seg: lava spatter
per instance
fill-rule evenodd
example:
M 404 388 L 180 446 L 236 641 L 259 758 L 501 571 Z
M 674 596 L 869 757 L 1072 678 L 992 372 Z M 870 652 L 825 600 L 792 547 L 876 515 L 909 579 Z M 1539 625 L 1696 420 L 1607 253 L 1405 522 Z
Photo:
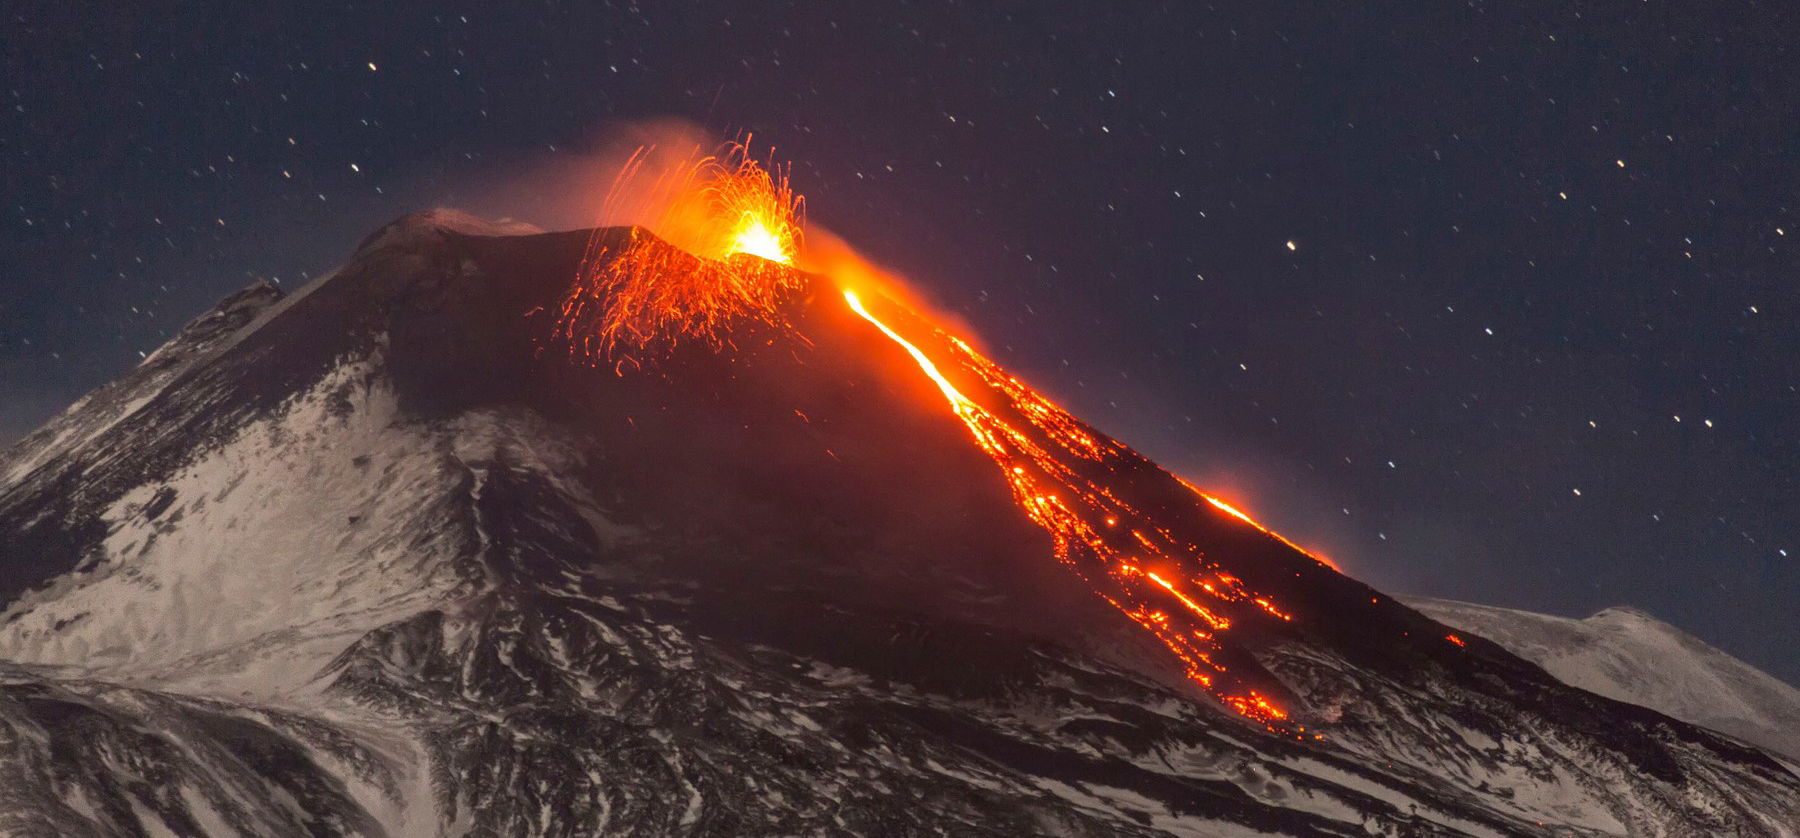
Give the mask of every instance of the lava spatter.
M 563 304 L 557 330 L 574 354 L 591 362 L 622 363 L 624 354 L 654 355 L 687 340 L 723 349 L 733 326 L 746 318 L 773 324 L 781 321 L 780 308 L 804 283 L 792 266 L 801 244 L 802 199 L 793 193 L 784 167 L 762 165 L 751 157 L 747 140 L 726 145 L 716 154 L 702 156 L 697 153 L 654 176 L 646 173 L 654 147 L 639 148 L 617 176 L 603 204 L 603 216 L 647 218 L 651 228 L 632 227 L 624 246 L 610 245 L 597 233 L 590 245 L 580 276 Z

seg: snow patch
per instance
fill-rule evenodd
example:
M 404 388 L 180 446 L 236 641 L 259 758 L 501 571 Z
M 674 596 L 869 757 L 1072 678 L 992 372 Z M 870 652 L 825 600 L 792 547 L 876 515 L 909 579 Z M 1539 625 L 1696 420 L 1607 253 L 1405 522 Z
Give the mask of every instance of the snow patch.
M 465 532 L 445 522 L 444 488 L 457 484 L 454 461 L 440 435 L 398 422 L 396 399 L 366 360 L 343 364 L 275 416 L 254 422 L 230 443 L 202 455 L 166 482 L 142 485 L 122 496 L 104 515 L 109 529 L 98 564 L 15 602 L 0 618 L 0 658 L 64 667 L 90 676 L 129 682 L 189 682 L 204 693 L 269 696 L 305 681 L 356 636 L 437 600 L 459 581 L 452 559 L 466 552 Z

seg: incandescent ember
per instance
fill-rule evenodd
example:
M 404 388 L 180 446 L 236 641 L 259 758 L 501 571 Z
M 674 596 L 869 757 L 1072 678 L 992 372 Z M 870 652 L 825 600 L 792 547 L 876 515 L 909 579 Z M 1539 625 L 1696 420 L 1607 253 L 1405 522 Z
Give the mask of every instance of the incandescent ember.
M 652 177 L 645 169 L 653 148 L 640 148 L 620 171 L 605 201 L 603 214 L 651 217 L 654 232 L 635 226 L 622 248 L 595 237 L 584 260 L 581 274 L 564 303 L 557 329 L 573 351 L 593 362 L 620 362 L 626 353 L 656 354 L 690 339 L 720 349 L 727 348 L 731 326 L 745 318 L 777 323 L 781 304 L 801 287 L 804 279 L 792 266 L 801 244 L 802 199 L 791 191 L 785 170 L 773 166 L 766 168 L 750 157 L 747 142 L 728 144 L 715 154 L 702 156 L 695 152 L 680 164 Z

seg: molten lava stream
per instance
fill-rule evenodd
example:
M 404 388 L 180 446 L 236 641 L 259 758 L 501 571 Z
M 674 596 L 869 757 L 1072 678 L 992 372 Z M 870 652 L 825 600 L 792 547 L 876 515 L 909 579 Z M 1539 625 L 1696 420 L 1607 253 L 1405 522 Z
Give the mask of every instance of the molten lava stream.
M 868 299 L 845 283 L 842 296 L 850 309 L 901 348 L 936 385 L 977 446 L 996 463 L 1022 513 L 1051 535 L 1055 559 L 1072 569 L 1099 596 L 1156 637 L 1181 661 L 1189 677 L 1233 710 L 1276 731 L 1295 732 L 1287 713 L 1221 664 L 1221 635 L 1247 621 L 1292 619 L 1268 598 L 1255 592 L 1123 499 L 1127 486 L 1093 474 L 1128 474 L 1146 463 L 1126 446 L 1090 432 L 1084 424 L 924 317 L 891 301 Z M 621 248 L 596 233 L 574 288 L 564 302 L 557 333 L 577 358 L 623 371 L 688 340 L 727 350 L 733 330 L 748 322 L 791 328 L 783 312 L 811 281 L 794 267 L 800 249 L 802 200 L 790 190 L 785 171 L 750 160 L 746 144 L 730 144 L 719 155 L 690 157 L 647 182 L 644 174 L 650 149 L 640 149 L 620 174 L 606 200 L 606 215 L 647 218 L 667 246 L 635 226 Z M 945 355 L 947 366 L 969 379 L 973 398 L 946 376 L 930 353 L 901 333 L 914 329 Z M 1197 497 L 1270 535 L 1280 538 L 1222 502 L 1194 490 Z M 831 271 L 837 281 L 880 279 L 856 263 L 855 273 Z M 900 329 L 871 310 L 871 302 L 903 323 Z M 977 398 L 998 400 L 1005 413 L 988 409 Z
M 1075 571 L 1098 595 L 1159 639 L 1183 664 L 1189 677 L 1233 710 L 1277 732 L 1296 734 L 1305 728 L 1287 723 L 1288 713 L 1266 697 L 1246 687 L 1217 660 L 1221 636 L 1236 623 L 1217 609 L 1248 605 L 1274 620 L 1291 620 L 1267 598 L 1245 589 L 1240 581 L 1201 560 L 1197 547 L 1180 543 L 1118 497 L 1120 493 L 1077 474 L 1062 457 L 1070 456 L 1105 466 L 1118 466 L 1130 451 L 1114 441 L 1096 439 L 1083 424 L 961 342 L 908 310 L 900 316 L 952 351 L 957 368 L 975 373 L 981 388 L 1004 399 L 1024 421 L 1012 425 L 958 388 L 926 351 L 872 311 L 860 293 L 846 288 L 842 293 L 849 308 L 900 347 L 937 386 L 980 449 L 996 462 L 1022 512 L 1051 536 L 1055 558 Z M 1162 570 L 1201 565 L 1198 574 Z M 1221 506 L 1254 525 L 1247 517 Z

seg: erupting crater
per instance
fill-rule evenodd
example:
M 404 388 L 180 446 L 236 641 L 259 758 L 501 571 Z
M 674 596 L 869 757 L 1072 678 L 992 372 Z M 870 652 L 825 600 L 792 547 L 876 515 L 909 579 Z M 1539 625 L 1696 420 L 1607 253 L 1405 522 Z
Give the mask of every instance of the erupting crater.
M 833 276 L 801 272 L 803 199 L 792 191 L 785 167 L 760 165 L 745 143 L 729 143 L 714 155 L 697 155 L 651 179 L 644 174 L 651 148 L 641 148 L 624 167 L 606 198 L 606 213 L 616 215 L 626 206 L 653 220 L 651 230 L 633 228 L 623 249 L 613 253 L 596 234 L 556 329 L 575 356 L 622 375 L 687 340 L 730 353 L 735 329 L 752 322 L 802 335 L 784 314 L 784 305 L 809 289 L 830 288 L 852 312 L 907 354 L 943 395 L 951 413 L 967 427 L 971 442 L 994 462 L 1021 514 L 1049 535 L 1052 558 L 1080 577 L 1096 595 L 1161 642 L 1191 680 L 1232 710 L 1277 732 L 1315 739 L 1265 690 L 1278 684 L 1246 655 L 1229 650 L 1220 637 L 1246 623 L 1281 624 L 1295 619 L 1271 594 L 1254 589 L 1199 545 L 1171 530 L 1134 502 L 1147 476 L 1186 498 L 1187 515 L 1223 516 L 1291 548 L 1326 569 L 1335 566 L 1274 533 L 1234 507 L 1161 470 L 1132 450 L 1094 431 L 925 315 L 881 290 L 900 287 L 897 280 L 857 259 Z
M 596 235 L 583 262 L 582 273 L 564 303 L 558 328 L 572 349 L 594 362 L 625 360 L 632 352 L 662 352 L 687 339 L 726 350 L 732 324 L 748 318 L 778 324 L 781 304 L 803 286 L 804 278 L 792 268 L 801 244 L 803 200 L 791 191 L 785 169 L 764 167 L 749 156 L 747 141 L 729 144 L 713 155 L 695 155 L 652 178 L 645 171 L 652 147 L 640 148 L 621 170 L 605 200 L 603 215 L 648 218 L 656 236 L 674 248 L 659 245 L 642 226 L 632 228 L 627 245 L 612 253 Z

